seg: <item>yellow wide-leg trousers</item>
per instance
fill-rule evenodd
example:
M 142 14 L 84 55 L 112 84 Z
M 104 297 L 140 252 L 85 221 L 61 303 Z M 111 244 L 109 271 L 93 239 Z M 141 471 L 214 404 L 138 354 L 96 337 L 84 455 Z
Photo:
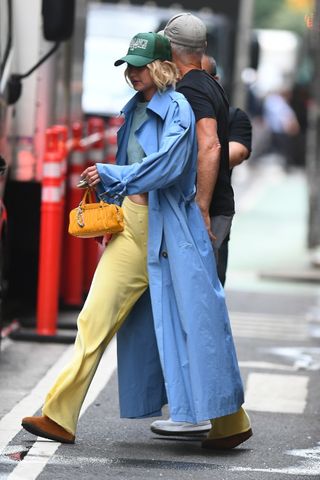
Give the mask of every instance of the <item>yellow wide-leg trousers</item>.
M 123 203 L 125 226 L 124 231 L 114 236 L 104 252 L 97 267 L 86 301 L 79 315 L 77 323 L 78 329 L 73 356 L 70 362 L 58 377 L 55 383 L 48 393 L 42 410 L 43 414 L 57 423 L 70 433 L 75 435 L 80 410 L 87 392 L 100 360 L 109 342 L 120 327 L 136 302 L 148 286 L 147 261 L 148 207 L 134 203 L 126 197 Z M 248 418 L 242 407 L 237 413 L 214 420 L 210 437 L 228 436 L 248 428 Z
M 76 428 L 81 407 L 100 360 L 109 342 L 122 324 L 133 306 L 148 286 L 147 262 L 148 206 L 135 204 L 126 197 L 123 204 L 125 223 L 124 231 L 114 236 L 104 252 L 96 269 L 89 293 L 77 321 L 78 331 L 72 360 L 62 372 L 47 395 L 43 408 L 43 414 L 57 423 L 70 433 L 75 434 Z

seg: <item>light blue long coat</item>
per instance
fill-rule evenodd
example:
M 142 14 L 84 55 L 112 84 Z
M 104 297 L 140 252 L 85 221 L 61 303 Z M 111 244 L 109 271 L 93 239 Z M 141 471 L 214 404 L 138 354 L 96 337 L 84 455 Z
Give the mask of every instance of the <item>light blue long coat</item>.
M 237 411 L 243 402 L 243 388 L 238 366 L 223 290 L 218 279 L 212 247 L 199 209 L 194 201 L 197 161 L 194 117 L 190 106 L 182 95 L 171 89 L 162 94 L 156 93 L 148 104 L 148 119 L 137 132 L 137 139 L 146 155 L 140 164 L 126 165 L 127 157 L 126 149 L 132 116 L 137 100 L 136 94 L 126 106 L 123 111 L 127 120 L 118 132 L 117 165 L 96 164 L 101 180 L 100 189 L 111 194 L 127 195 L 145 192 L 149 192 L 148 266 L 151 305 L 148 291 L 141 297 L 118 334 L 118 361 L 119 389 L 121 416 L 130 418 L 159 415 L 162 406 L 169 401 L 171 418 L 178 421 L 198 422 L 202 420 L 223 416 Z

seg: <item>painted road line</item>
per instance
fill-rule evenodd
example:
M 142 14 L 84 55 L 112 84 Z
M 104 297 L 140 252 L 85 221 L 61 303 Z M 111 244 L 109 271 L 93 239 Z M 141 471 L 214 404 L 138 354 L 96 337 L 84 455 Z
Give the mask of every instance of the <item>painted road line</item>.
M 64 466 L 70 468 L 74 467 L 86 469 L 92 465 L 98 465 L 105 466 L 110 477 L 114 467 L 119 476 L 119 468 L 130 469 L 123 473 L 127 478 L 132 477 L 132 470 L 138 468 L 144 468 L 150 470 L 172 471 L 189 472 L 194 472 L 194 478 L 199 472 L 211 470 L 209 471 L 219 470 L 221 476 L 221 471 L 242 472 L 259 472 L 268 474 L 273 473 L 278 473 L 277 479 L 281 477 L 288 478 L 288 475 L 295 477 L 305 477 L 309 479 L 314 476 L 319 479 L 320 471 L 320 443 L 317 446 L 306 449 L 297 449 L 284 451 L 284 455 L 292 456 L 301 459 L 299 463 L 294 465 L 284 466 L 279 468 L 267 467 L 263 468 L 217 465 L 217 463 L 184 461 L 147 459 L 141 458 L 105 457 L 82 456 L 72 457 L 58 456 L 49 464 L 52 466 L 62 467 Z M 19 477 L 19 480 L 29 480 L 35 477 Z M 283 456 L 283 464 L 287 461 Z
M 320 478 L 320 443 L 318 443 L 316 447 L 312 447 L 308 449 L 301 449 L 289 450 L 284 453 L 295 457 L 299 457 L 303 459 L 299 466 L 297 465 L 279 468 L 261 468 L 239 467 L 230 467 L 227 469 L 236 472 L 252 472 L 277 473 L 281 475 L 285 475 L 300 476 L 298 477 L 304 476 L 309 479 L 312 477 Z
M 305 334 L 305 329 L 299 328 L 291 328 L 291 330 L 288 328 L 280 326 L 276 326 L 264 324 L 253 323 L 237 322 L 231 321 L 232 330 L 240 334 L 245 330 L 250 333 L 264 336 L 267 334 L 274 336 L 285 336 L 286 338 L 290 337 L 298 337 L 302 339 L 306 339 L 307 337 L 306 332 Z
M 266 353 L 282 357 L 294 362 L 293 367 L 297 370 L 306 370 L 313 371 L 320 370 L 320 347 L 310 347 L 306 346 L 304 347 L 275 347 L 263 349 Z
M 289 342 L 299 342 L 305 340 L 305 337 L 297 334 L 281 334 L 276 332 L 256 330 L 250 329 L 249 328 L 240 330 L 235 328 L 232 329 L 234 337 L 245 338 L 257 339 L 266 340 L 273 340 L 277 341 L 279 340 Z
M 264 321 L 276 325 L 280 324 L 291 325 L 291 329 L 293 324 L 299 324 L 300 321 L 306 323 L 306 318 L 302 315 L 285 315 L 278 313 L 272 313 L 250 312 L 243 312 L 231 311 L 230 314 L 231 317 L 240 320 L 249 320 L 258 322 L 262 322 Z
M 21 429 L 21 419 L 28 415 L 33 415 L 42 406 L 45 394 L 48 391 L 58 374 L 71 357 L 72 351 L 72 346 L 70 346 L 59 359 L 48 371 L 42 379 L 32 390 L 29 395 L 24 398 L 9 412 L 0 420 L 0 453 L 2 453 L 2 449 L 6 447 L 9 442 L 18 434 Z
M 308 390 L 309 377 L 301 375 L 290 375 L 259 373 L 250 373 L 247 379 L 245 397 L 245 407 L 249 410 L 262 412 L 287 413 L 300 414 L 304 412 Z
M 57 442 L 47 441 L 45 439 L 41 439 L 36 441 L 26 456 L 23 461 L 22 460 L 8 477 L 8 480 L 35 480 L 39 475 L 61 444 Z M 116 342 L 114 338 L 109 345 L 102 358 L 99 365 L 89 389 L 84 402 L 80 413 L 80 417 L 84 414 L 87 409 L 94 401 L 107 384 L 116 368 L 117 357 L 116 356 Z
M 239 312 L 230 312 L 230 320 L 234 336 L 275 340 L 279 339 L 289 341 L 302 341 L 308 339 L 308 329 L 306 319 L 302 316 L 289 316 L 274 314 L 248 313 Z
M 291 365 L 278 364 L 270 362 L 260 361 L 239 361 L 239 367 L 242 368 L 258 369 L 273 370 L 283 371 L 296 372 L 297 368 Z
M 231 257 L 230 268 L 228 271 L 227 278 L 226 291 L 245 292 L 252 294 L 257 293 L 274 293 L 275 295 L 284 294 L 293 297 L 299 296 L 304 297 L 319 296 L 320 289 L 318 284 L 316 282 L 310 283 L 306 282 L 278 281 L 272 281 L 263 279 L 259 276 L 259 272 L 252 269 L 257 267 L 257 265 L 244 267 L 245 266 L 233 265 L 232 255 Z M 230 248 L 233 257 L 238 256 L 237 251 L 234 246 L 236 242 L 234 238 Z M 242 251 L 246 249 L 243 247 Z M 244 244 L 247 245 L 248 242 Z

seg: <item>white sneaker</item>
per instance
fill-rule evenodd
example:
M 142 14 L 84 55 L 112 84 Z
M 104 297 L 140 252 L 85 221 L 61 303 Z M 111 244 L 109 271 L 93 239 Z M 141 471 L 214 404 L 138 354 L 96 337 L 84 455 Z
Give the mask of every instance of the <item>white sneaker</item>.
M 152 432 L 160 435 L 169 436 L 178 436 L 199 434 L 208 432 L 211 428 L 211 424 L 210 420 L 204 421 L 194 424 L 187 422 L 176 422 L 170 418 L 167 420 L 158 420 L 153 422 L 150 427 Z

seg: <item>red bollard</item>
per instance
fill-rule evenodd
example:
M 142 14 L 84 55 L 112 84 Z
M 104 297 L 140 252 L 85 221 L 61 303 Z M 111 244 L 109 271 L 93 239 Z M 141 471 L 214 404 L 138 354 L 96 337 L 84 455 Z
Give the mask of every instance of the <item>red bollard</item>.
M 95 143 L 90 146 L 88 157 L 88 166 L 98 162 L 99 163 L 104 162 L 104 155 L 105 141 L 104 137 L 105 127 L 105 123 L 103 119 L 98 117 L 93 117 L 88 119 L 88 135 L 91 135 L 95 133 L 99 133 L 101 135 L 101 139 L 96 141 Z
M 96 163 L 104 163 L 104 154 L 105 142 L 104 138 L 105 124 L 103 118 L 93 117 L 88 120 L 88 135 L 96 133 L 101 134 L 101 139 L 95 142 L 90 148 L 88 152 L 87 165 L 88 167 Z M 100 245 L 93 239 L 87 239 L 84 247 L 85 251 L 84 256 L 84 292 L 86 293 L 89 291 L 93 276 L 98 262 L 101 255 Z
M 121 117 L 111 117 L 109 120 L 107 129 L 106 134 L 107 152 L 105 162 L 108 163 L 115 163 L 116 159 L 117 147 L 117 133 L 119 129 L 123 123 L 124 119 Z
M 65 251 L 66 239 L 68 235 L 68 220 L 69 212 L 66 211 L 66 191 L 67 173 L 68 161 L 67 163 L 68 155 L 67 143 L 68 137 L 68 130 L 67 126 L 63 125 L 54 125 L 52 129 L 55 135 L 57 149 L 60 155 L 61 161 L 61 197 L 63 213 L 62 226 L 62 233 L 61 256 L 60 281 L 60 292 L 64 291 L 63 290 L 64 280 L 64 270 L 63 266 L 65 262 Z
M 55 136 L 53 131 L 49 129 L 46 132 L 46 150 L 44 158 L 43 167 L 41 210 L 40 241 L 38 284 L 37 309 L 37 325 L 36 329 L 38 335 L 55 335 L 57 322 L 59 289 L 60 264 L 62 229 L 62 218 L 63 214 L 61 196 L 61 157 L 57 149 Z
M 68 153 L 66 145 L 67 140 L 68 136 L 68 128 L 63 125 L 55 125 L 51 128 L 56 137 L 57 145 L 57 149 L 60 155 L 61 159 L 61 194 L 63 203 L 65 202 L 66 188 L 67 166 L 67 159 Z
M 65 250 L 63 272 L 63 280 L 62 295 L 63 301 L 66 305 L 77 306 L 81 306 L 83 299 L 83 262 L 84 246 L 83 239 L 79 239 L 68 234 L 65 240 Z M 70 156 L 68 182 L 68 186 L 66 204 L 68 213 L 79 204 L 85 191 L 76 186 L 80 179 L 80 175 L 85 168 L 84 150 L 80 143 L 82 136 L 82 125 L 79 123 L 74 123 L 72 127 L 73 137 L 73 149 Z

